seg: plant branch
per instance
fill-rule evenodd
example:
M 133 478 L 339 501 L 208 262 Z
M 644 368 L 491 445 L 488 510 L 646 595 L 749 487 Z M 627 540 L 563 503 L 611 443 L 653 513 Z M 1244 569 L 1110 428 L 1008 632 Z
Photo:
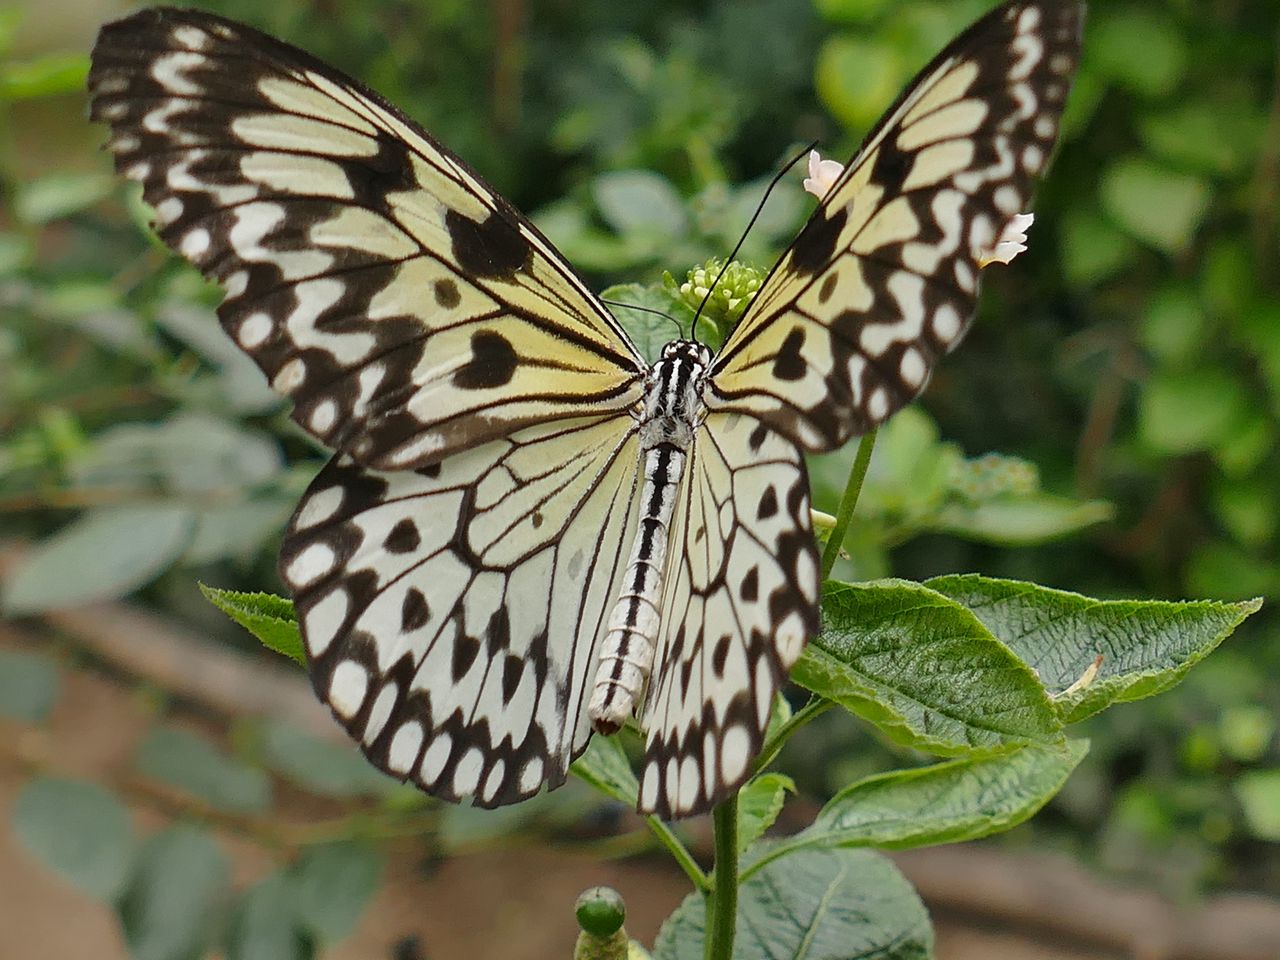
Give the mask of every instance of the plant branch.
M 836 517 L 835 523 L 823 553 L 821 567 L 821 577 L 824 582 L 828 578 L 841 549 L 864 482 L 878 430 L 873 429 L 861 438 L 849 478 Z
M 707 899 L 706 933 L 704 956 L 707 960 L 732 960 L 736 919 L 738 884 L 738 795 L 736 791 L 713 809 L 715 857 L 713 887 Z
M 711 881 L 703 870 L 698 865 L 689 851 L 666 823 L 655 816 L 649 815 L 644 818 L 646 823 L 661 844 L 670 852 L 692 882 L 696 890 L 706 895 L 711 891 L 712 886 Z

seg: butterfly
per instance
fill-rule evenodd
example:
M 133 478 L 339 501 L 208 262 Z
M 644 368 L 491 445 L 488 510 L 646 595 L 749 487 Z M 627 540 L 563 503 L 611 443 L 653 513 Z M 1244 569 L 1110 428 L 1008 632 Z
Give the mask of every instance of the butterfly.
M 594 731 L 611 733 L 636 714 L 647 734 L 637 807 L 668 819 L 705 812 L 748 778 L 781 683 L 819 623 L 820 576 L 803 454 L 830 451 L 879 424 L 922 391 L 935 363 L 961 339 L 975 311 L 982 254 L 1025 206 L 1054 145 L 1080 49 L 1083 3 L 1008 0 L 957 37 L 909 85 L 826 194 L 719 350 L 677 338 L 652 363 L 547 239 L 464 163 L 376 93 L 300 50 L 234 21 L 191 10 L 151 8 L 102 27 L 91 61 L 92 118 L 108 123 L 116 169 L 141 184 L 161 238 L 226 291 L 218 313 L 224 329 L 293 404 L 293 420 L 336 452 L 301 500 L 281 544 L 280 576 L 293 594 L 314 688 L 376 766 L 439 797 L 498 807 L 560 785 Z

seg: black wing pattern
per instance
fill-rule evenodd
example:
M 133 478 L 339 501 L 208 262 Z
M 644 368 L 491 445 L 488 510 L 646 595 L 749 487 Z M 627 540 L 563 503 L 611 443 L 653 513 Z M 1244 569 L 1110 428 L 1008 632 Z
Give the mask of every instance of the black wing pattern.
M 564 781 L 570 762 L 584 749 L 591 732 L 585 709 L 607 616 L 619 590 L 638 510 L 635 429 L 620 429 L 615 417 L 549 423 L 467 450 L 419 471 L 374 472 L 339 456 L 316 477 L 296 512 L 282 546 L 280 571 L 294 596 L 315 689 L 377 766 L 448 800 L 473 795 L 481 806 L 506 805 Z
M 959 342 L 971 321 L 977 301 L 980 264 L 1010 220 L 1027 209 L 1034 181 L 1049 160 L 1079 54 L 1084 4 L 1051 0 L 1016 0 L 996 8 L 956 39 L 919 75 L 875 129 L 771 273 L 715 361 L 706 398 L 709 408 L 753 415 L 809 451 L 828 451 L 885 420 L 922 391 L 936 361 Z
M 162 239 L 227 290 L 219 314 L 228 333 L 260 365 L 275 388 L 294 400 L 294 420 L 325 443 L 376 469 L 412 469 L 533 423 L 607 409 L 623 411 L 639 398 L 646 366 L 616 322 L 536 229 L 455 157 L 379 96 L 300 50 L 237 23 L 192 10 L 149 9 L 101 29 L 90 76 L 93 117 L 111 124 L 110 147 L 119 171 L 142 184 Z

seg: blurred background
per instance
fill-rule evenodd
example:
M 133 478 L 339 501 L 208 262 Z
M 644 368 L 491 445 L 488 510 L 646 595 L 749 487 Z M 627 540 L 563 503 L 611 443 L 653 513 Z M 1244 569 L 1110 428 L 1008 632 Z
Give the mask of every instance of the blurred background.
M 133 8 L 106 0 L 0 3 L 0 570 L 6 614 L 0 636 L 0 956 L 190 958 L 219 943 L 234 957 L 341 957 L 568 956 L 575 893 L 600 881 L 617 885 L 632 907 L 631 933 L 647 941 L 688 888 L 631 816 L 575 788 L 496 814 L 442 807 L 382 779 L 344 747 L 298 671 L 266 652 L 201 598 L 196 584 L 280 592 L 274 562 L 281 526 L 322 459 L 215 323 L 218 293 L 149 236 L 140 199 L 110 173 L 101 130 L 87 124 L 83 81 L 96 26 Z M 1038 195 L 1028 254 L 989 273 L 978 324 L 917 404 L 882 433 L 843 577 L 983 572 L 1106 597 L 1280 599 L 1280 12 L 1274 0 L 1097 0 L 1057 159 Z M 217 0 L 200 6 L 259 26 L 364 79 L 449 145 L 538 224 L 595 286 L 654 281 L 731 249 L 773 172 L 809 140 L 842 161 L 918 67 L 990 4 L 981 0 L 489 0 Z M 942 959 L 1280 957 L 1280 616 L 1272 602 L 1172 692 L 1091 721 L 1092 752 L 1049 808 L 995 844 L 921 852 L 899 861 L 935 911 Z M 822 799 L 862 774 L 911 761 L 836 710 L 794 741 L 783 760 L 802 788 L 788 815 L 799 826 Z M 773 196 L 743 255 L 766 267 L 808 215 L 798 170 Z M 817 507 L 833 510 L 853 449 L 812 464 Z M 305 936 L 272 924 L 287 887 L 304 900 Z M 75 838 L 54 827 L 70 816 L 85 827 Z

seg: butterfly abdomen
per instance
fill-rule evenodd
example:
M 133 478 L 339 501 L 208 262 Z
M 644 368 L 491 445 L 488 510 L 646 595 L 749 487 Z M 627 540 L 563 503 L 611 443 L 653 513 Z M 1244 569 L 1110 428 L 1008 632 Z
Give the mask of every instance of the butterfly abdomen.
M 701 399 L 702 382 L 711 357 L 707 347 L 690 341 L 675 341 L 664 346 L 661 358 L 652 366 L 648 379 L 640 426 L 640 466 L 644 480 L 640 516 L 621 591 L 609 620 L 589 711 L 594 729 L 605 734 L 617 731 L 632 713 L 652 670 L 660 623 L 660 611 L 672 516 L 696 426 L 705 414 Z

